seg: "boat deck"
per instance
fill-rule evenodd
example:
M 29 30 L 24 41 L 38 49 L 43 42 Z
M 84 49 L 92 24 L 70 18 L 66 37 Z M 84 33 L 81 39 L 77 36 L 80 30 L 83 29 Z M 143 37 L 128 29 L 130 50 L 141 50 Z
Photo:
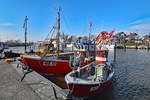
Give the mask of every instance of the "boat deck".
M 75 84 L 90 84 L 88 83 L 92 84 L 96 84 L 103 83 L 110 79 L 112 75 L 113 71 L 109 72 L 108 73 L 108 69 L 105 67 L 104 66 L 106 65 L 100 64 L 90 63 L 92 64 L 86 65 L 86 66 L 82 68 L 82 67 L 76 70 L 73 72 L 73 71 L 66 75 L 68 76 L 65 77 L 67 82 Z M 89 69 L 89 65 L 90 66 L 91 66 L 94 65 L 94 67 L 90 67 L 92 69 Z M 100 66 L 101 67 L 96 67 L 96 66 Z M 80 71 L 78 70 L 80 69 Z M 95 71 L 96 70 L 98 71 Z

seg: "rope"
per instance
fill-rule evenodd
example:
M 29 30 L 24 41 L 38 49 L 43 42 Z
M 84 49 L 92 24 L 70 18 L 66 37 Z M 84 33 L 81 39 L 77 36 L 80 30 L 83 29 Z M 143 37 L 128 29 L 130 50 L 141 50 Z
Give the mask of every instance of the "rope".
M 62 17 L 64 21 L 64 23 L 69 32 L 70 33 L 71 33 L 70 28 L 67 26 L 69 26 L 64 15 L 63 10 L 62 11 Z
M 51 33 L 52 33 L 50 39 L 49 44 L 52 44 L 53 40 L 52 42 L 52 38 L 56 28 L 55 25 L 54 25 L 48 34 L 47 39 L 50 34 Z M 50 48 L 50 46 L 47 46 L 45 50 L 44 48 L 44 53 L 41 57 L 42 60 L 46 55 L 47 54 L 46 51 L 48 51 Z

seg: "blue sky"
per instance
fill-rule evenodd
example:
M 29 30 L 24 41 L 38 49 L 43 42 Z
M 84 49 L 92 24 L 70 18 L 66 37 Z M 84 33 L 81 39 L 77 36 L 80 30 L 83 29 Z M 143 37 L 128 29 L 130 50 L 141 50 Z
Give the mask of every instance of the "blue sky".
M 92 22 L 93 24 L 92 28 L 92 32 L 93 34 L 97 34 L 103 30 L 110 31 L 114 29 L 117 31 L 115 32 L 124 31 L 129 33 L 130 32 L 137 32 L 142 35 L 147 34 L 150 32 L 150 0 L 1 0 L 0 3 L 0 37 L 1 41 L 4 41 L 8 39 L 19 39 L 23 40 L 24 35 L 24 31 L 22 27 L 22 26 L 24 22 L 25 16 L 28 16 L 28 41 L 34 41 L 43 40 L 46 36 L 50 30 L 52 26 L 56 23 L 57 12 L 56 12 L 55 8 L 61 7 L 62 10 L 61 15 L 61 32 L 63 32 L 70 35 L 88 35 L 89 29 L 89 23 Z

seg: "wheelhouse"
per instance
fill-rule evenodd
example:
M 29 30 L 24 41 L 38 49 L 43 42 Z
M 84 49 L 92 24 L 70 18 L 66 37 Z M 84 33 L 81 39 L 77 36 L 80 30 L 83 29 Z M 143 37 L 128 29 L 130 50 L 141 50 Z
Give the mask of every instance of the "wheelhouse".
M 108 50 L 96 50 L 96 61 L 97 63 L 106 64 L 107 59 L 108 55 Z

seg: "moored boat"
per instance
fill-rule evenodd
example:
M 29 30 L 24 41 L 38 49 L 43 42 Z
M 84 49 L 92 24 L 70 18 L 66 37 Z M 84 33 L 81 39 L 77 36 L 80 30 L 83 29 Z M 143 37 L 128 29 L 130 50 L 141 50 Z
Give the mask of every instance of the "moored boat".
M 71 93 L 77 97 L 81 98 L 85 97 L 89 97 L 95 95 L 99 93 L 103 90 L 108 86 L 109 86 L 113 78 L 114 72 L 114 64 L 108 61 L 108 50 L 105 45 L 107 43 L 103 44 L 102 43 L 104 39 L 99 40 L 100 38 L 98 39 L 97 37 L 97 46 L 95 62 L 93 62 L 82 67 L 78 66 L 74 66 L 77 67 L 76 70 L 74 70 L 66 75 L 65 78 L 65 80 L 69 89 L 70 89 Z
M 82 42 L 75 43 L 75 46 L 78 48 L 75 50 L 75 54 L 74 52 L 70 52 L 60 53 L 59 44 L 59 38 L 60 32 L 59 34 L 60 22 L 60 8 L 58 11 L 58 22 L 57 26 L 58 30 L 56 40 L 57 38 L 57 45 L 56 52 L 53 54 L 47 54 L 46 52 L 48 49 L 49 51 L 52 46 L 52 41 L 50 41 L 48 46 L 47 47 L 44 51 L 44 54 L 40 55 L 22 55 L 21 58 L 21 62 L 25 65 L 39 73 L 49 75 L 63 75 L 68 73 L 72 71 L 73 59 L 74 59 L 73 56 L 74 54 L 78 55 L 77 58 L 78 58 L 81 63 L 82 61 L 82 66 L 86 65 L 88 63 L 92 63 L 90 62 L 94 61 L 93 57 L 89 56 L 90 52 L 90 51 L 94 52 L 94 45 L 96 44 L 88 43 L 80 43 Z M 86 54 L 87 50 L 89 50 L 89 54 Z M 87 58 L 86 60 L 81 58 Z M 92 50 L 91 48 L 92 46 Z
M 46 56 L 43 59 L 41 56 L 35 55 L 22 55 L 21 58 L 21 62 L 26 65 L 30 68 L 34 70 L 39 73 L 50 75 L 63 75 L 68 73 L 72 71 L 73 67 L 73 63 L 74 59 L 73 55 L 75 54 L 76 56 L 77 62 L 81 62 L 81 66 L 83 66 L 92 62 L 95 60 L 94 54 L 95 50 L 94 47 L 95 49 L 95 44 L 93 43 L 86 43 L 82 42 L 78 42 L 74 44 L 74 50 L 75 48 L 74 52 L 62 53 L 59 54 L 59 58 L 55 58 L 57 57 L 57 54 L 50 54 Z M 86 51 L 89 50 L 89 52 Z
M 114 73 L 114 71 L 113 64 L 109 62 L 106 62 L 106 64 L 101 63 L 104 62 L 105 58 L 101 58 L 99 57 L 95 59 L 98 60 L 104 60 L 98 63 L 93 62 L 93 63 L 87 65 L 79 69 L 77 70 L 79 71 L 73 71 L 66 75 L 65 78 L 67 84 L 69 89 L 71 90 L 72 94 L 78 97 L 87 97 L 92 96 L 100 92 L 109 85 L 112 80 Z M 98 52 L 103 52 L 103 53 L 106 51 L 100 51 Z

